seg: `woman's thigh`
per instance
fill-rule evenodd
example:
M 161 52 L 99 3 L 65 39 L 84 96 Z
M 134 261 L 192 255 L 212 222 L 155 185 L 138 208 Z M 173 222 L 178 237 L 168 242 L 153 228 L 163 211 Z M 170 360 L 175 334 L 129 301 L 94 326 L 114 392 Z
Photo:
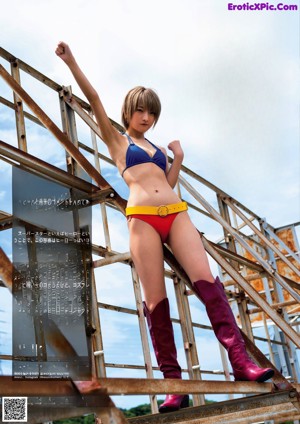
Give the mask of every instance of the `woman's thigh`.
M 191 221 L 187 212 L 180 212 L 176 218 L 171 228 L 168 239 L 168 243 L 174 255 L 189 277 L 192 283 L 201 279 L 213 282 L 214 280 L 210 268 L 207 255 L 202 243 L 199 233 Z
M 147 223 L 136 218 L 132 218 L 128 223 L 130 238 L 130 249 L 133 262 L 140 278 L 143 289 L 146 305 L 151 312 L 159 302 L 166 297 L 166 291 L 164 279 L 164 262 L 162 242 L 159 235 L 153 227 Z

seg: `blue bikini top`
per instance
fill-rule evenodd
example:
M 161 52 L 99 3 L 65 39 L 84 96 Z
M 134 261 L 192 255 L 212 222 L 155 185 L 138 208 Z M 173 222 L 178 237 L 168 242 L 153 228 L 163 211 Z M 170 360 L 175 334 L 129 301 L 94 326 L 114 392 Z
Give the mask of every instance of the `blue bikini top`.
M 129 143 L 128 148 L 126 154 L 126 166 L 121 175 L 123 176 L 124 172 L 129 168 L 139 164 L 148 163 L 153 163 L 159 167 L 165 172 L 166 168 L 166 159 L 165 155 L 161 150 L 148 140 L 147 140 L 156 150 L 155 154 L 151 157 L 146 151 L 134 143 L 131 138 L 128 134 L 124 133 L 127 138 Z

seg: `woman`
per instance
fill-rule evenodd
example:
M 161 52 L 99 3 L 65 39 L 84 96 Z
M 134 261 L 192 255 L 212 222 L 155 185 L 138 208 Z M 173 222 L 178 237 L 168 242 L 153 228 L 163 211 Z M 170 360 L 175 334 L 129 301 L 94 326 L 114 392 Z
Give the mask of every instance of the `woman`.
M 145 133 L 158 122 L 161 109 L 159 98 L 153 90 L 140 87 L 133 88 L 125 98 L 122 110 L 122 119 L 126 132 L 122 135 L 111 124 L 98 95 L 79 67 L 68 45 L 60 41 L 55 53 L 66 63 L 89 102 L 111 156 L 130 191 L 126 212 L 130 237 L 130 252 L 142 284 L 145 299 L 144 310 L 158 364 L 165 378 L 181 378 L 181 369 L 177 361 L 177 356 L 164 279 L 164 263 L 162 243 L 167 243 L 192 282 L 194 290 L 204 303 L 215 333 L 218 339 L 227 350 L 236 380 L 265 381 L 275 373 L 271 368 L 261 369 L 251 361 L 246 352 L 244 342 L 229 305 L 222 285 L 218 278 L 214 279 L 210 269 L 207 257 L 197 230 L 192 223 L 187 212 L 187 206 L 173 190 L 177 181 L 184 154 L 179 141 L 174 139 L 168 146 L 174 156 L 172 166 L 168 166 L 166 150 L 156 146 L 145 138 Z M 167 395 L 165 402 L 159 408 L 159 412 L 169 412 L 188 406 L 188 395 Z

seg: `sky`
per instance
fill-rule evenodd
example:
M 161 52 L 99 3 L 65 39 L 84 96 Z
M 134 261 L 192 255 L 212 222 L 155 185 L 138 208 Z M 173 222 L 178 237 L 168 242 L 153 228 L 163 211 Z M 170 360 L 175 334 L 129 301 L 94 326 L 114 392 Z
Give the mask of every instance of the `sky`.
M 83 0 L 25 1 L 5 2 L 5 13 L 0 14 L 1 46 L 60 84 L 72 87 L 74 94 L 82 95 L 66 66 L 53 52 L 61 39 L 70 45 L 79 63 L 99 93 L 109 116 L 119 122 L 122 101 L 128 90 L 138 85 L 154 88 L 160 97 L 162 104 L 162 112 L 158 125 L 147 134 L 150 140 L 165 147 L 174 139 L 180 140 L 185 152 L 184 164 L 235 198 L 276 227 L 298 222 L 300 209 L 299 183 L 300 179 L 299 142 L 299 12 L 262 10 L 250 11 L 228 10 L 228 2 L 223 0 L 153 0 L 149 2 L 134 0 Z M 54 165 L 64 167 L 63 149 L 46 132 L 28 123 L 27 134 L 30 152 Z M 133 305 L 132 287 L 128 288 L 129 275 L 125 275 L 122 265 L 114 265 L 118 280 L 111 281 L 111 270 L 100 269 L 103 286 L 97 290 L 103 302 L 116 303 L 115 294 L 117 289 L 124 306 Z M 57 97 L 22 73 L 22 82 L 39 105 L 46 108 L 51 118 L 60 125 Z M 11 212 L 11 175 L 9 166 L 0 160 L 0 210 Z M 128 238 L 123 220 L 109 211 L 113 220 L 110 226 L 114 249 L 123 252 L 128 251 Z M 107 333 L 115 335 L 110 340 L 116 347 L 131 330 L 131 322 L 127 321 L 127 331 L 120 328 L 124 317 L 111 318 L 108 313 L 102 312 Z M 16 146 L 13 114 L 0 105 L 0 139 Z M 127 191 L 120 177 L 113 168 L 103 164 L 103 174 L 123 196 L 127 197 Z M 101 244 L 103 240 L 99 212 L 95 211 L 93 229 L 94 242 Z M 11 257 L 11 238 L 2 232 L 0 236 L 0 245 Z M 208 226 L 201 229 L 213 240 L 219 239 L 220 231 Z M 208 352 L 202 357 L 208 368 L 219 367 Z M 12 99 L 11 93 L 0 80 L 0 95 Z M 79 138 L 84 141 L 89 137 L 88 130 L 78 125 Z M 117 401 L 120 406 L 136 404 L 135 398 L 130 401 L 122 399 Z M 114 348 L 110 345 L 111 361 L 116 360 Z M 192 304 L 196 314 L 203 312 L 199 306 Z M 286 0 L 285 5 L 300 4 L 295 0 Z M 179 349 L 179 356 L 184 362 L 184 351 Z M 105 147 L 99 143 L 99 149 L 105 153 Z M 0 58 L 0 63 L 8 67 L 4 60 Z M 206 343 L 214 343 L 207 336 Z

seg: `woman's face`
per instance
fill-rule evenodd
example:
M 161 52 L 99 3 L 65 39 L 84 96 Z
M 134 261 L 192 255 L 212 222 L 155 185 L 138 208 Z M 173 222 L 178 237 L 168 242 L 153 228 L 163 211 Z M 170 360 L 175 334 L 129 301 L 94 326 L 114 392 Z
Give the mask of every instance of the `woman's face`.
M 144 133 L 152 127 L 155 121 L 155 114 L 141 106 L 139 106 L 132 116 L 129 123 L 129 128 L 131 128 L 135 130 L 136 131 Z

